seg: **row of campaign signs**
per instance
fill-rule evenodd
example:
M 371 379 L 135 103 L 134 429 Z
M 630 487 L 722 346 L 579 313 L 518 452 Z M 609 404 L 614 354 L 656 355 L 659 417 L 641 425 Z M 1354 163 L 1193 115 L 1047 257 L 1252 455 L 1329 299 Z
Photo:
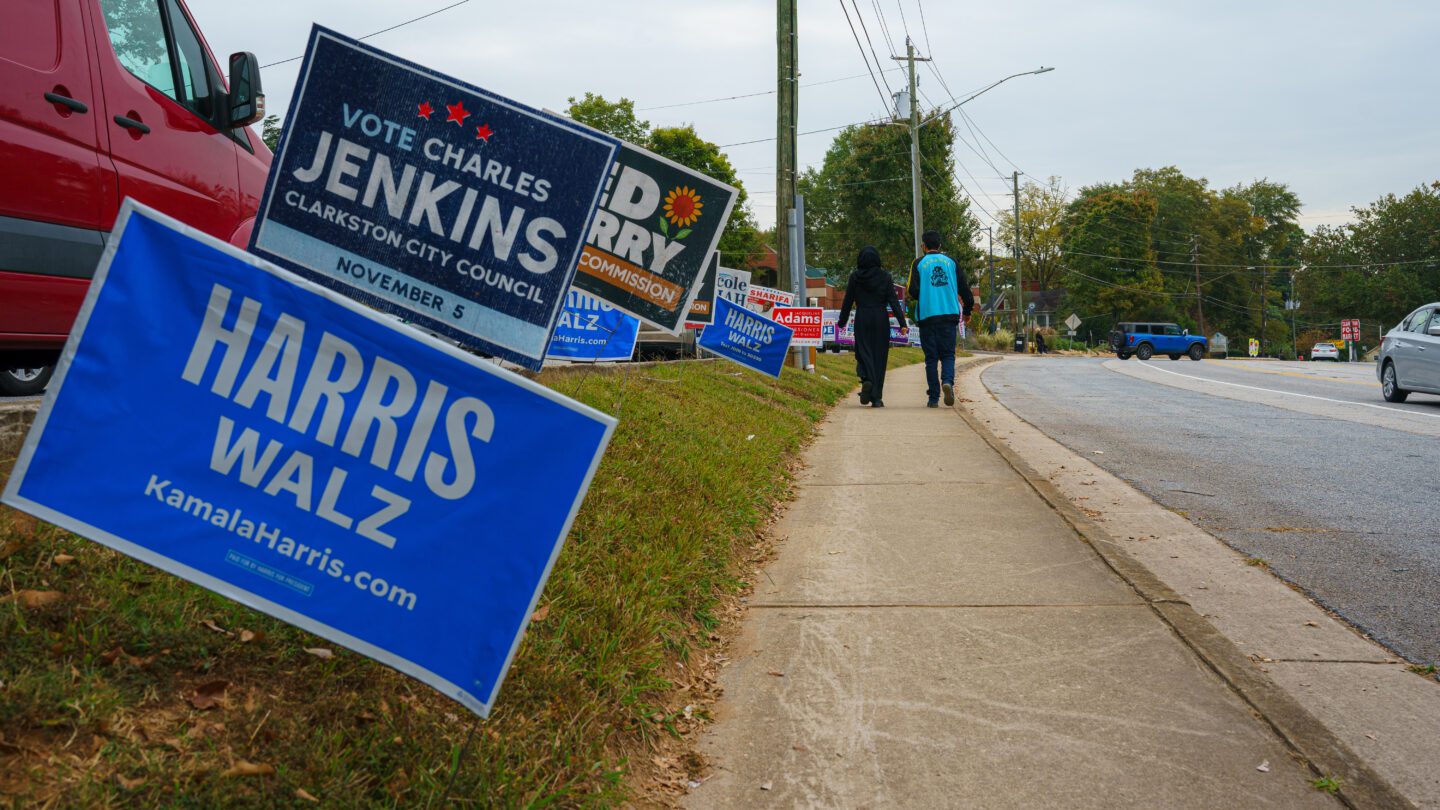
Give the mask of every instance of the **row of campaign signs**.
M 3 496 L 4 502 L 392 666 L 487 716 L 618 420 L 456 345 L 537 370 L 549 351 L 596 357 L 646 323 L 676 334 L 690 321 L 706 324 L 701 342 L 723 356 L 766 369 L 775 345 L 789 345 L 792 330 L 717 293 L 712 312 L 694 312 L 736 190 L 603 133 L 314 27 L 247 253 L 127 199 Z

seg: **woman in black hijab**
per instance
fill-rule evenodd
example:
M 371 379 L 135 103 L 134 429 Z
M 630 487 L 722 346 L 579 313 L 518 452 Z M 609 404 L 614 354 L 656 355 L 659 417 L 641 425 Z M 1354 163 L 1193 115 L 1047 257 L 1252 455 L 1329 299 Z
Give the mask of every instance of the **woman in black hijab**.
M 907 326 L 904 312 L 896 296 L 893 277 L 882 268 L 879 254 L 874 246 L 866 246 L 860 251 L 855 272 L 850 276 L 837 326 L 842 330 L 848 322 L 853 307 L 856 311 L 855 346 L 857 373 L 861 381 L 860 404 L 883 408 L 883 390 L 889 351 L 889 313 L 893 314 L 902 328 Z

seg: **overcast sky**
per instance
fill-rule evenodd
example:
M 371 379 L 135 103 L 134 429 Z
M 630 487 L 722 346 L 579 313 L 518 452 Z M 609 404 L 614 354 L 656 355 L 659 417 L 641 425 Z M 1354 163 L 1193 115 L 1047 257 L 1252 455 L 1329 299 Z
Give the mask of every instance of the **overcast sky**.
M 854 0 L 882 65 L 891 90 L 903 82 L 888 54 L 903 52 L 907 29 L 958 98 L 1008 74 L 1053 65 L 1055 72 L 1013 79 L 963 107 L 983 136 L 956 147 L 963 181 L 985 211 L 1008 205 L 1009 171 L 1060 176 L 1071 191 L 1090 183 L 1125 179 L 1135 168 L 1173 165 L 1220 188 L 1263 177 L 1286 183 L 1302 198 L 1304 227 L 1346 221 L 1348 208 L 1440 178 L 1440 2 L 1213 1 L 1197 3 L 1024 0 L 986 4 L 950 0 Z M 472 1 L 369 40 L 378 47 L 535 106 L 564 110 L 567 97 L 588 91 L 633 99 L 653 125 L 694 124 L 702 137 L 723 145 L 774 137 L 775 94 L 707 104 L 667 106 L 726 96 L 772 91 L 775 86 L 775 0 L 722 0 L 707 2 Z M 221 63 L 234 50 L 253 50 L 264 65 L 300 54 L 312 21 L 359 37 L 455 2 L 450 0 L 188 0 Z M 837 0 L 799 0 L 801 85 L 860 76 L 801 89 L 800 131 L 880 118 L 884 108 Z M 769 140 L 724 149 L 740 172 L 761 227 L 773 223 L 775 143 Z M 271 111 L 285 113 L 300 63 L 297 59 L 262 71 Z M 801 166 L 820 164 L 833 132 L 799 138 Z M 938 104 L 951 97 L 928 67 L 920 69 L 922 96 Z

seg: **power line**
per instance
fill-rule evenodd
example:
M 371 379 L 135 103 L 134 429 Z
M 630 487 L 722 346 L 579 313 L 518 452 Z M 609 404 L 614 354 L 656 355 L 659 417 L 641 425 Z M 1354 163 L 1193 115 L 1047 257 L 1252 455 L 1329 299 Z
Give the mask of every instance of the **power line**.
M 357 38 L 359 40 L 365 40 L 383 34 L 436 15 L 469 2 L 471 0 L 460 0 L 459 1 L 419 16 Z M 302 59 L 302 55 L 262 65 L 262 69 Z
M 640 108 L 636 108 L 636 112 L 645 112 L 729 101 L 776 94 L 778 90 L 768 90 L 700 100 Z M 802 88 L 821 86 L 865 77 L 873 75 L 873 70 L 864 74 L 859 74 L 798 85 Z M 881 72 L 892 72 L 903 70 L 902 68 L 890 68 Z M 866 63 L 868 69 L 869 63 L 867 58 Z
M 868 32 L 868 28 L 855 0 L 851 0 L 851 5 L 854 9 L 857 17 L 860 21 L 861 29 L 864 32 L 866 41 L 870 48 L 871 54 L 874 59 L 876 69 L 881 71 L 881 79 L 884 80 L 883 65 L 875 52 L 873 42 Z M 885 83 L 887 93 L 885 94 L 886 104 L 882 106 L 882 109 L 888 109 L 889 88 L 888 79 Z
M 879 83 L 874 72 L 871 68 L 869 61 L 865 59 L 865 52 L 864 48 L 861 44 L 853 23 L 850 18 L 849 11 L 846 9 L 844 0 L 839 0 L 840 5 L 844 14 L 857 46 L 861 53 L 862 61 L 865 61 L 866 67 L 877 92 L 881 96 L 882 102 L 882 110 L 886 108 L 888 100 L 884 92 L 880 90 Z M 858 15 L 858 7 L 857 9 L 857 17 Z M 863 18 L 862 20 L 862 28 L 863 26 Z

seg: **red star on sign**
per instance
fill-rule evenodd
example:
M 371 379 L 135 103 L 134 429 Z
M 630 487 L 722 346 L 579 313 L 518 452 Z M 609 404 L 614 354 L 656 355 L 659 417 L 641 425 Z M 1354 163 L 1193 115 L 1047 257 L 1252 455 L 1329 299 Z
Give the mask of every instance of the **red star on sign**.
M 433 107 L 429 104 L 428 100 L 418 105 L 418 116 L 428 120 L 434 111 Z
M 452 105 L 446 105 L 448 116 L 445 122 L 454 122 L 458 125 L 463 125 L 463 119 L 472 115 L 463 108 L 463 101 Z
M 495 132 L 486 124 L 482 124 L 476 128 L 476 138 L 488 142 L 489 137 Z

